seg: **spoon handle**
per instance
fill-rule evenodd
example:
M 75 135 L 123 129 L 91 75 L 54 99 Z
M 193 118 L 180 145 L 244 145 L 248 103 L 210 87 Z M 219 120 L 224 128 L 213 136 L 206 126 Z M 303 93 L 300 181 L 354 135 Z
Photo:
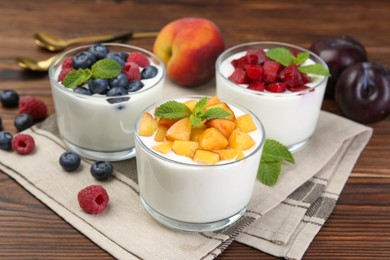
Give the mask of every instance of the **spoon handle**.
M 78 43 L 105 42 L 112 42 L 122 40 L 145 38 L 153 37 L 157 36 L 158 32 L 142 32 L 138 33 L 130 32 L 129 33 L 113 36 L 115 35 L 90 36 L 92 37 L 83 37 L 72 39 L 67 41 L 67 44 L 70 45 Z

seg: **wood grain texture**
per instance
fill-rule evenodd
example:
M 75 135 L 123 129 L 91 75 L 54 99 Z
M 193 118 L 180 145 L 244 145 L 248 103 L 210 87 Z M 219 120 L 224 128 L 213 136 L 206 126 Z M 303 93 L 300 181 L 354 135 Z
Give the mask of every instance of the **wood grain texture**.
M 52 1 L 48 0 L 1 0 L 0 5 L 0 90 L 15 89 L 22 95 L 36 95 L 43 99 L 48 106 L 50 114 L 54 111 L 47 73 L 32 73 L 21 70 L 14 61 L 17 56 L 26 56 L 39 59 L 50 57 L 50 53 L 35 46 L 32 37 L 34 32 L 43 31 L 67 38 L 104 34 L 120 34 L 130 30 L 141 31 L 154 31 L 172 20 L 186 16 L 199 16 L 213 20 L 221 29 L 228 47 L 244 42 L 263 40 L 283 41 L 309 48 L 311 42 L 323 36 L 347 34 L 359 39 L 366 47 L 370 60 L 380 62 L 390 66 L 390 15 L 390 2 L 385 0 L 368 0 L 364 1 L 346 0 L 281 1 L 265 0 L 260 1 L 250 0 L 209 0 L 169 1 L 150 0 L 138 1 L 88 0 L 81 1 L 75 0 Z M 306 252 L 304 259 L 390 259 L 390 118 L 371 125 L 374 129 L 373 136 L 354 168 L 334 211 Z M 80 233 L 5 174 L 0 171 L 0 259 L 111 259 L 112 257 Z M 218 259 L 276 259 L 271 256 L 234 241 Z M 17 110 L 0 108 L 4 129 L 16 134 L 13 122 Z M 339 110 L 332 100 L 324 100 L 323 109 L 338 114 Z M 144 39 L 131 42 L 147 49 L 152 49 L 153 39 Z

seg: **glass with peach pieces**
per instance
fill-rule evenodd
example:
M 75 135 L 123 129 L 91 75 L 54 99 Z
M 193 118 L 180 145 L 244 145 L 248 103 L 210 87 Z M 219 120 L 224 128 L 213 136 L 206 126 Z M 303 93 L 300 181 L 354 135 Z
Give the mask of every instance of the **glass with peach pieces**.
M 321 58 L 308 50 L 290 44 L 274 42 L 252 42 L 235 46 L 227 50 L 218 57 L 216 64 L 216 75 L 217 95 L 226 100 L 233 100 L 239 104 L 243 104 L 260 118 L 264 125 L 267 134 L 267 138 L 276 140 L 283 144 L 292 152 L 298 151 L 308 143 L 315 130 L 329 74 L 327 65 Z
M 247 205 L 251 197 L 256 179 L 265 140 L 265 133 L 261 122 L 254 114 L 242 107 L 232 103 L 227 103 L 215 96 L 213 97 L 182 97 L 160 102 L 151 106 L 140 114 L 135 125 L 135 138 L 137 167 L 141 201 L 151 216 L 161 223 L 172 228 L 189 231 L 212 231 L 224 228 L 235 222 L 245 213 Z

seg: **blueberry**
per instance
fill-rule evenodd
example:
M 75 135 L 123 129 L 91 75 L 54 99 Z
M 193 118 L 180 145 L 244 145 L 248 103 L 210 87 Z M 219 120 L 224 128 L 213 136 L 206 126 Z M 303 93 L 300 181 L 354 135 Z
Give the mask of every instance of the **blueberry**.
M 117 97 L 115 98 L 108 98 L 106 101 L 111 104 L 114 104 L 124 102 L 129 100 L 131 98 L 129 97 Z M 124 105 L 121 105 L 117 107 L 119 108 L 117 109 L 122 110 L 120 109 L 124 108 Z
M 75 88 L 72 90 L 76 93 L 86 95 L 92 95 L 93 93 L 88 89 L 84 87 L 79 86 Z
M 59 161 L 59 162 L 61 166 L 65 171 L 72 172 L 78 169 L 80 165 L 81 161 L 80 156 L 77 154 L 73 152 L 65 152 L 60 156 Z
M 72 59 L 72 64 L 75 69 L 83 68 L 81 69 L 83 69 L 91 67 L 96 61 L 96 59 L 94 55 L 90 52 L 88 51 L 84 51 L 76 54 Z
M 124 61 L 126 61 L 129 55 L 129 53 L 127 52 L 120 52 L 120 54 Z
M 107 46 L 103 45 L 99 43 L 100 44 L 96 44 L 92 45 L 89 49 L 89 53 L 90 52 L 95 56 L 96 60 L 104 59 L 109 52 Z
M 34 123 L 33 117 L 30 114 L 24 113 L 17 115 L 14 120 L 14 125 L 18 131 L 22 131 L 32 126 Z
M 128 87 L 128 92 L 134 92 L 139 90 L 144 87 L 144 83 L 143 85 L 142 81 L 138 80 L 132 80 L 134 81 L 130 81 Z
M 107 54 L 106 58 L 116 61 L 120 64 L 122 68 L 125 66 L 125 61 L 121 54 L 116 52 L 111 52 Z
M 105 95 L 109 89 L 109 84 L 107 79 L 97 78 L 95 79 L 90 79 L 88 82 L 89 89 L 92 93 L 97 94 L 101 94 Z
M 127 89 L 129 84 L 128 79 L 124 73 L 120 73 L 119 75 L 114 78 L 110 79 L 109 82 L 109 86 L 112 88 L 118 87 L 122 87 Z
M 91 166 L 91 167 L 90 171 L 93 177 L 98 180 L 105 180 L 111 177 L 113 173 L 113 167 L 111 163 L 107 161 L 95 161 Z
M 120 96 L 128 94 L 127 89 L 126 89 L 122 87 L 113 87 L 115 88 L 111 88 L 107 93 L 106 96 Z
M 151 65 L 146 67 L 142 70 L 141 74 L 141 78 L 144 79 L 148 79 L 152 78 L 156 76 L 158 72 L 158 70 L 155 66 Z
M 19 103 L 19 96 L 17 92 L 13 90 L 5 90 L 1 93 L 0 94 L 0 101 L 4 107 L 17 107 Z
M 11 150 L 12 148 L 11 142 L 12 142 L 13 137 L 11 133 L 3 131 L 0 131 L 0 149 L 5 150 Z

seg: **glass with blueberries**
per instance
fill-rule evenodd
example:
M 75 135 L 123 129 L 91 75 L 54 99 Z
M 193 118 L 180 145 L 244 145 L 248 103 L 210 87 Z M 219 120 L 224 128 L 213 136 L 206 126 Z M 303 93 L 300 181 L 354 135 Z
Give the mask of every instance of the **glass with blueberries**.
M 165 77 L 165 68 L 161 60 L 152 53 L 144 49 L 125 44 L 110 43 L 108 44 L 95 44 L 78 47 L 63 53 L 52 63 L 49 69 L 49 75 L 60 137 L 71 150 L 86 158 L 97 160 L 117 161 L 127 159 L 135 156 L 133 131 L 135 120 L 138 114 L 151 104 L 161 99 L 163 92 L 163 85 Z

